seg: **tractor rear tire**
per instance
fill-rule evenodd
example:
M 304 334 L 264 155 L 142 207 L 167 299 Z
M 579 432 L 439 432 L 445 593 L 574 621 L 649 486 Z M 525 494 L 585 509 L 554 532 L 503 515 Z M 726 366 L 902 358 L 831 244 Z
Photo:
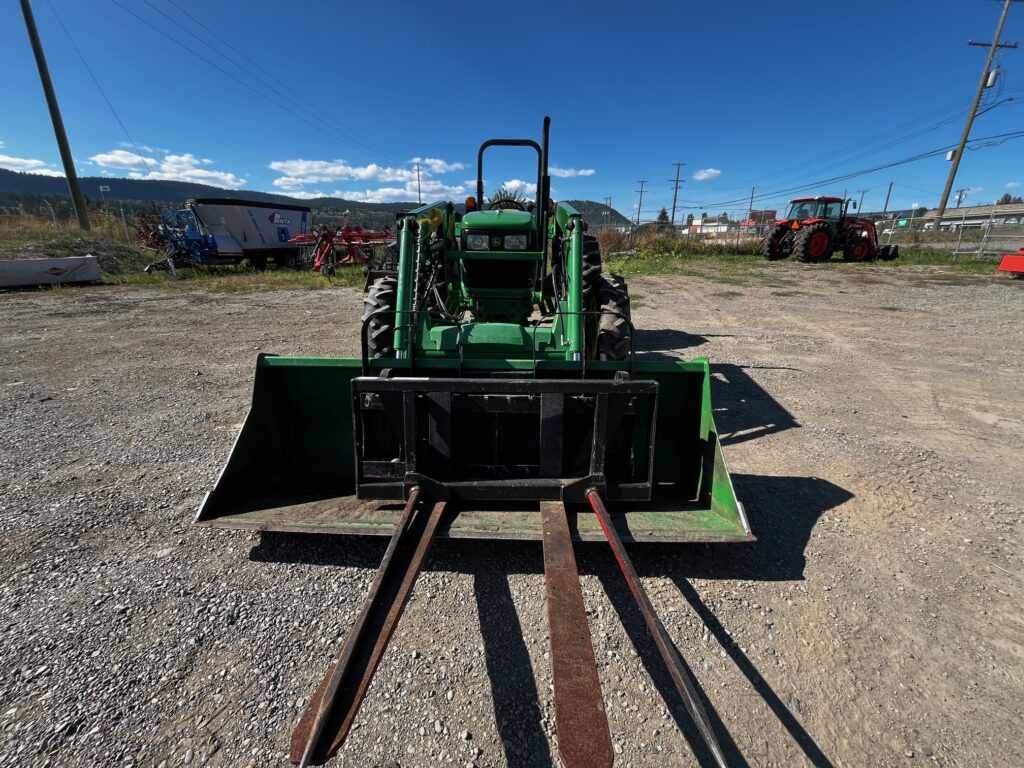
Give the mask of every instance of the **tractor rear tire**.
M 601 275 L 599 283 L 599 299 L 602 312 L 599 319 L 596 343 L 596 359 L 601 360 L 620 361 L 628 358 L 632 347 L 630 304 L 627 284 L 622 276 L 611 274 Z
M 763 237 L 761 244 L 760 252 L 765 259 L 772 261 L 786 258 L 790 254 L 782 247 L 782 241 L 788 232 L 787 228 L 783 226 L 774 227 L 774 228 Z
M 859 237 L 848 241 L 843 251 L 843 261 L 850 261 L 861 262 L 873 260 L 875 256 L 871 242 L 867 237 Z
M 793 251 L 798 261 L 806 263 L 829 261 L 832 257 L 833 235 L 830 226 L 822 221 L 807 226 L 798 231 L 795 237 Z
M 582 240 L 583 253 L 582 258 L 583 298 L 582 306 L 585 311 L 594 306 L 593 302 L 597 299 L 600 288 L 600 279 L 602 272 L 602 260 L 599 243 L 596 237 L 584 234 Z
M 383 277 L 374 281 L 364 299 L 364 309 L 363 320 L 366 326 L 367 356 L 372 359 L 393 357 L 395 355 L 394 342 L 395 322 L 397 302 L 397 279 L 390 277 Z

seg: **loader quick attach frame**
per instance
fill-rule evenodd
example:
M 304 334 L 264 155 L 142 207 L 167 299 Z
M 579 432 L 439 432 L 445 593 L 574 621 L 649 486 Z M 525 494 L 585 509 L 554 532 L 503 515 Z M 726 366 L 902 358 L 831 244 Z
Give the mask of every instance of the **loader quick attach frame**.
M 584 502 L 586 491 L 593 488 L 613 500 L 649 500 L 651 495 L 658 386 L 656 381 L 553 379 L 382 377 L 357 377 L 352 383 L 356 446 L 356 490 L 359 498 L 407 499 L 413 487 L 429 488 L 434 498 L 479 501 L 525 501 L 556 500 Z

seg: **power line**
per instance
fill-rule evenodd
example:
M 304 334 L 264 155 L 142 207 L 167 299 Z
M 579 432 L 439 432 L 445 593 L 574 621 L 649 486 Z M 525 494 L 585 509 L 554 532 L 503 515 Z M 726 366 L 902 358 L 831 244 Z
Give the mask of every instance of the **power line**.
M 79 58 L 83 66 L 97 88 L 120 127 L 138 156 L 140 157 L 148 172 L 152 174 L 152 169 L 125 125 L 78 46 L 50 0 L 46 1 L 59 24 Z
M 294 91 L 285 83 L 233 46 L 226 40 L 171 0 L 167 0 L 171 5 L 222 44 L 283 88 L 284 92 L 262 79 L 254 75 L 229 57 L 220 49 L 211 45 L 186 26 L 148 0 L 141 0 L 149 7 L 170 21 L 189 35 L 236 67 L 258 83 L 285 98 L 292 99 L 292 105 L 298 107 L 294 100 L 300 100 L 311 107 L 299 107 L 307 112 L 310 117 L 336 128 L 341 134 L 351 137 L 352 141 L 359 143 L 359 148 L 365 151 L 370 150 L 374 153 L 386 155 L 400 161 L 399 156 L 345 125 L 301 94 Z M 318 111 L 326 120 L 311 114 Z
M 233 74 L 205 56 L 186 45 L 116 0 L 108 0 L 113 4 L 139 21 L 215 69 L 275 106 L 324 134 L 350 146 L 354 146 L 355 142 L 330 129 L 324 127 L 313 122 L 305 116 L 291 109 L 287 106 Z M 365 147 L 360 147 L 364 151 L 373 152 Z
M 871 173 L 943 154 L 952 149 L 952 144 L 937 149 L 921 153 L 907 158 L 878 165 L 873 167 L 850 173 L 787 188 L 774 190 L 755 196 L 759 201 L 797 192 L 828 184 L 850 180 Z M 1024 137 L 1024 129 L 971 140 L 968 144 L 975 144 L 979 146 L 967 146 L 966 149 L 971 150 L 987 146 L 995 146 L 1011 139 Z M 738 198 L 719 202 L 705 203 L 698 206 L 683 206 L 690 209 L 700 209 L 726 207 L 743 202 L 745 198 Z

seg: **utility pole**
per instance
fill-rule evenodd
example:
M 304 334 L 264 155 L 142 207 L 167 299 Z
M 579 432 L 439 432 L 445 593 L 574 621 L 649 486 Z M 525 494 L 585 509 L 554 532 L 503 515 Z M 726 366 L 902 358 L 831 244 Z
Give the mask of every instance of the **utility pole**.
M 677 162 L 673 164 L 676 168 L 676 173 L 674 181 L 674 188 L 672 208 L 671 219 L 671 224 L 674 230 L 677 203 L 677 197 L 680 183 L 682 183 L 680 179 L 680 168 L 686 164 L 681 162 Z
M 858 210 L 863 210 L 863 200 L 866 192 L 870 190 L 864 189 L 866 190 L 859 190 L 860 197 L 858 204 Z
M 970 188 L 962 188 L 957 190 L 956 191 L 956 208 L 959 208 L 963 199 L 966 195 Z
M 605 201 L 606 209 L 602 212 L 604 221 L 604 228 L 607 230 L 610 226 L 610 220 L 611 206 L 612 196 L 606 196 Z
M 883 214 L 887 213 L 889 203 L 894 182 L 890 181 L 883 210 Z
M 1001 47 L 999 41 L 1013 0 L 1005 0 L 994 38 L 990 45 L 988 54 L 974 99 L 957 149 L 954 154 L 948 178 L 938 206 L 935 211 L 936 231 L 939 229 L 952 189 L 962 156 L 985 88 L 988 82 L 992 64 L 997 50 Z M 971 40 L 969 44 L 979 45 Z
M 71 151 L 36 26 L 29 0 L 21 0 L 21 7 L 46 99 L 73 206 L 81 229 L 88 231 L 90 227 L 85 201 L 78 180 Z
M 636 221 L 636 225 L 639 226 L 642 209 L 642 203 L 644 191 L 644 186 L 648 180 L 637 180 L 640 185 L 640 189 L 635 191 L 639 192 L 639 199 L 637 211 Z
M 756 187 L 752 186 L 749 205 L 748 208 L 748 218 L 752 218 L 753 214 L 753 207 L 752 209 L 755 193 Z
M 422 198 L 420 176 L 420 166 L 417 164 L 415 168 L 417 183 L 418 202 L 421 206 L 423 202 Z M 482 205 L 482 200 L 479 204 Z

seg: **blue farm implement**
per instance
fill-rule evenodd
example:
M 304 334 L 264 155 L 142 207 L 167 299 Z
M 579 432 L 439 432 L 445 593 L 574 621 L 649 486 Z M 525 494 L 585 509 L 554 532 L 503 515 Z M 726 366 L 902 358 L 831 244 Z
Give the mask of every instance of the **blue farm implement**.
M 293 237 L 307 233 L 310 211 L 308 207 L 239 199 L 206 198 L 188 201 L 181 209 L 162 209 L 159 228 L 166 248 L 166 260 L 149 265 L 147 271 L 166 267 L 173 272 L 176 267 L 238 264 L 247 259 L 255 269 L 264 270 L 271 259 L 279 266 L 294 266 L 298 265 L 299 247 L 290 242 Z

